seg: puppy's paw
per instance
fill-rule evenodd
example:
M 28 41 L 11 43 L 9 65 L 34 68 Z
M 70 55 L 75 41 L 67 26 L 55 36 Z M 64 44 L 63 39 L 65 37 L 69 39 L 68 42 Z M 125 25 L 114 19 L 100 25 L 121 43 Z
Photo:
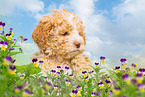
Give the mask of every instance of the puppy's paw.
M 89 65 L 92 65 L 91 60 L 88 56 L 80 54 L 76 56 L 71 60 L 71 66 L 73 70 L 75 75 L 77 76 L 82 74 L 82 71 L 89 71 L 93 70 L 91 66 Z

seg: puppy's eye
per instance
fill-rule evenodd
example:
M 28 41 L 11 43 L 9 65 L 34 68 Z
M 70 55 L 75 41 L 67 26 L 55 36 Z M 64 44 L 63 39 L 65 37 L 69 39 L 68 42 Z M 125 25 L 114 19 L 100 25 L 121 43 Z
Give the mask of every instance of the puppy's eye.
M 64 36 L 68 35 L 68 32 L 64 32 L 62 35 Z

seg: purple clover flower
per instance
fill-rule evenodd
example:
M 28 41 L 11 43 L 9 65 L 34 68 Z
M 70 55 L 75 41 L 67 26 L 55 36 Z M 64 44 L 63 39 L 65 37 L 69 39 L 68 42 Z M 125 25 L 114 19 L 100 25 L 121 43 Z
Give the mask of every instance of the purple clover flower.
M 30 85 L 28 84 L 30 83 L 25 81 L 22 83 L 26 86 Z
M 121 90 L 121 88 L 120 87 L 116 87 L 115 85 L 114 89 L 117 90 Z
M 59 75 L 60 73 L 61 72 L 57 72 L 55 73 Z
M 103 82 L 101 82 L 96 85 L 101 86 L 103 85 Z
M 114 79 L 113 84 L 116 84 L 116 81 Z
M 5 25 L 5 23 L 2 23 L 3 28 Z
M 137 86 L 138 87 L 140 88 L 144 86 L 143 85 L 142 83 L 138 83 Z
M 55 73 L 57 71 L 55 70 L 51 70 L 52 73 Z
M 34 63 L 38 61 L 37 58 L 33 58 L 32 61 Z
M 128 77 L 129 79 L 129 75 L 127 74 L 122 74 L 122 77 L 125 81 Z
M 58 85 L 54 85 L 54 87 L 58 87 Z
M 136 64 L 134 63 L 131 64 L 132 67 L 136 67 Z
M 0 28 L 2 26 L 2 22 L 0 22 Z
M 2 31 L 2 35 L 4 35 L 4 31 Z
M 98 85 L 102 85 L 103 83 L 104 82 L 100 82 L 99 84 L 98 82 Z
M 115 70 L 120 69 L 120 66 L 116 66 L 115 69 Z
M 13 88 L 20 90 L 24 89 L 23 88 L 23 86 L 22 85 L 18 86 L 14 85 L 16 86 Z
M 16 66 L 12 65 L 8 68 L 13 71 L 16 70 Z
M 14 48 L 9 48 L 9 51 L 16 49 Z
M 71 82 L 71 80 L 66 79 L 66 82 Z
M 103 77 L 102 78 L 102 79 L 106 79 L 106 76 L 105 76 Z
M 12 61 L 12 64 L 15 64 L 13 63 L 17 60 L 16 59 Z
M 76 87 L 81 91 L 82 91 L 82 87 L 79 85 Z
M 62 69 L 59 71 L 62 73 L 65 71 Z
M 140 68 L 139 71 L 140 73 L 144 73 L 145 72 L 145 68 Z
M 68 70 L 70 68 L 67 66 L 65 66 L 65 69 Z
M 6 65 L 9 64 L 12 60 L 13 59 L 9 56 L 6 56 L 4 59 L 4 63 L 2 64 Z
M 93 70 L 88 73 L 93 74 L 94 70 Z
M 9 33 L 4 36 L 11 36 L 11 33 Z
M 112 90 L 110 90 L 109 94 L 111 97 L 112 93 Z
M 47 79 L 47 77 L 44 77 L 45 82 Z
M 49 86 L 51 86 L 52 85 L 50 81 L 49 83 L 48 80 L 46 84 Z
M 9 67 L 9 73 L 13 75 L 15 74 L 16 70 L 16 66 L 12 65 Z
M 87 71 L 82 71 L 83 74 L 87 73 Z
M 97 91 L 95 94 L 99 96 L 101 93 L 100 91 Z
M 68 87 L 70 85 L 71 81 L 71 80 L 66 79 L 65 83 Z
M 111 84 L 111 82 L 107 80 L 104 81 L 108 84 Z
M 60 67 L 62 66 L 57 66 L 58 69 L 62 68 Z
M 11 40 L 14 42 L 16 42 L 16 39 Z
M 72 94 L 76 95 L 78 92 L 77 88 L 76 90 L 74 90 L 76 89 L 72 90 Z
M 137 80 L 135 79 L 133 79 L 131 80 L 132 84 L 136 84 L 137 82 Z
M 42 80 L 40 79 L 37 81 L 41 84 L 42 84 Z
M 15 89 L 15 93 L 17 93 L 24 88 L 23 87 L 22 85 L 18 86 L 15 85 L 14 88 Z
M 5 60 L 9 62 L 13 59 L 9 56 L 6 56 L 5 59 Z
M 100 59 L 103 60 L 106 58 L 103 56 L 101 56 Z
M 76 87 L 79 89 L 82 87 L 79 85 Z
M 17 87 L 19 90 L 23 89 L 23 86 L 21 85 Z
M 42 64 L 44 62 L 40 60 L 39 63 Z
M 23 38 L 23 41 L 27 41 L 29 39 L 27 38 Z
M 143 76 L 142 75 L 141 73 L 137 73 L 136 76 L 137 77 L 139 78 Z
M 124 58 L 122 58 L 120 59 L 121 63 L 125 63 L 127 60 Z
M 95 96 L 96 93 L 92 92 L 91 95 L 91 96 Z
M 32 92 L 31 92 L 27 89 L 23 92 L 29 95 L 32 95 L 34 93 Z
M 10 28 L 10 31 L 14 30 L 12 29 L 14 28 Z
M 8 42 L 1 41 L 0 44 L 0 48 L 2 46 L 6 46 L 7 48 Z
M 99 65 L 99 63 L 95 62 L 95 65 Z

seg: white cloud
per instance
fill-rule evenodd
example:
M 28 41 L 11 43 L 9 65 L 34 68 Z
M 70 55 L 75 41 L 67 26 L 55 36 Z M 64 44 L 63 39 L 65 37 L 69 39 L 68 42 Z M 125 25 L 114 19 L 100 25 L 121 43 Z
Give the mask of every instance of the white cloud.
M 38 52 L 39 52 L 38 48 L 35 44 L 34 46 L 34 43 L 26 43 L 24 42 L 22 43 L 18 41 L 17 44 L 21 46 L 18 48 L 22 48 L 23 52 L 22 54 L 15 55 L 17 56 L 15 57 L 16 61 L 15 64 L 18 65 L 25 65 L 30 63 L 31 61 L 30 57 L 33 53 Z M 20 49 L 16 48 L 15 47 L 15 51 L 18 51 Z
M 95 10 L 94 11 L 95 4 L 94 6 L 93 0 L 70 0 L 70 5 L 73 10 L 74 10 L 77 15 L 85 17 L 89 17 L 88 16 L 93 14 Z
M 37 13 L 40 11 L 42 11 L 44 7 L 44 3 L 42 1 L 38 0 L 0 0 L 0 14 L 1 16 L 5 16 L 10 15 L 16 13 L 16 11 L 20 11 L 23 10 L 27 12 L 31 12 L 32 14 Z
M 18 42 L 18 46 L 19 44 L 23 51 L 24 49 L 24 53 L 26 50 L 28 52 L 29 50 L 32 54 L 33 53 L 38 51 L 38 48 L 36 44 L 32 43 L 26 43 L 24 42 L 22 43 L 18 41 L 17 44 Z
M 125 0 L 124 2 L 120 4 L 113 8 L 113 13 L 116 17 L 117 15 L 117 20 L 121 20 L 124 19 L 129 16 L 130 18 L 130 16 L 133 17 L 138 16 L 143 17 L 140 15 L 145 15 L 144 10 L 145 12 L 145 5 L 144 7 L 145 1 L 145 0 Z

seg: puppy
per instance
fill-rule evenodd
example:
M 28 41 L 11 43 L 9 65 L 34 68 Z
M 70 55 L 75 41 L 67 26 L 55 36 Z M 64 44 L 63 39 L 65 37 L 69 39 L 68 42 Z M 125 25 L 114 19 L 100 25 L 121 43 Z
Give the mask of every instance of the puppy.
M 34 30 L 32 34 L 32 37 L 35 43 L 38 47 L 40 52 L 36 52 L 36 53 L 32 55 L 31 59 L 34 58 L 36 58 L 44 62 L 44 65 L 39 67 L 42 69 L 42 72 L 49 71 L 58 67 L 56 66 L 61 66 L 61 68 L 65 68 L 65 66 L 69 66 L 71 70 L 73 70 L 74 75 L 78 76 L 81 75 L 82 71 L 89 71 L 93 69 L 88 65 L 91 65 L 91 61 L 89 57 L 85 55 L 82 55 L 86 48 L 86 40 L 84 30 L 85 26 L 83 26 L 83 24 L 80 18 L 75 14 L 69 11 L 68 13 L 66 10 L 53 10 L 51 14 L 43 16 Z

